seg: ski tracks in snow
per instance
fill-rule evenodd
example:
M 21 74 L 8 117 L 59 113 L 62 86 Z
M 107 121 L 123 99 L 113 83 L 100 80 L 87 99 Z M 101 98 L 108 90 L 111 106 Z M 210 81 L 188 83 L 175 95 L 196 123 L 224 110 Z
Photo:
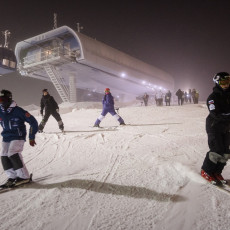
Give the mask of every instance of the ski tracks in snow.
M 92 191 L 103 191 L 103 186 L 108 186 L 107 183 L 112 182 L 116 179 L 116 175 L 119 167 L 124 157 L 128 157 L 129 153 L 126 153 L 130 146 L 130 137 L 126 140 L 118 136 L 114 136 L 114 134 L 101 132 L 103 133 L 91 134 L 85 136 L 83 142 L 85 141 L 91 145 L 94 147 L 88 149 L 88 156 L 90 160 L 94 160 L 94 157 L 101 158 L 107 161 L 102 164 L 107 166 L 105 167 L 99 167 L 100 173 L 94 176 L 93 178 L 86 188 L 78 194 L 79 198 L 77 198 L 81 200 L 81 205 L 79 205 L 77 211 L 73 206 L 73 213 L 75 213 L 70 219 L 69 223 L 64 225 L 62 229 L 71 229 L 77 225 L 76 220 L 82 217 L 82 213 L 84 213 L 85 205 L 89 206 L 89 203 L 93 203 L 97 202 L 97 209 L 93 209 L 88 212 L 88 217 L 90 216 L 90 221 L 87 226 L 81 226 L 82 229 L 90 229 L 93 224 L 99 213 L 101 213 L 104 207 L 104 200 L 108 195 L 99 192 L 97 195 L 97 200 L 95 200 L 95 193 L 92 193 Z M 140 136 L 135 134 L 131 141 L 131 142 L 135 142 Z M 112 138 L 113 140 L 113 146 L 110 145 Z M 84 177 L 84 171 L 80 175 Z M 113 186 L 112 190 L 117 188 Z M 115 193 L 119 193 L 119 191 L 114 191 Z M 94 167 L 98 167 L 95 164 Z
M 127 229 L 131 229 L 127 224 L 135 225 L 136 221 L 132 219 L 137 210 L 145 214 L 147 223 L 151 223 L 151 220 L 157 212 L 161 216 L 169 205 L 165 204 L 158 212 L 160 206 L 158 200 L 147 203 L 146 199 L 139 199 L 121 196 L 118 190 L 123 189 L 121 185 L 137 186 L 136 192 L 141 191 L 140 187 L 144 187 L 154 190 L 151 183 L 154 178 L 152 167 L 158 168 L 158 164 L 167 161 L 167 157 L 183 157 L 182 150 L 178 153 L 179 145 L 171 142 L 167 138 L 171 130 L 168 124 L 153 126 L 151 131 L 145 126 L 126 126 L 116 128 L 116 132 L 110 132 L 105 130 L 77 133 L 55 134 L 44 134 L 38 135 L 35 152 L 29 154 L 25 161 L 29 169 L 32 169 L 35 176 L 51 174 L 53 177 L 43 182 L 44 186 L 34 185 L 39 190 L 29 189 L 22 193 L 24 200 L 24 204 L 18 207 L 17 212 L 24 206 L 26 207 L 23 213 L 27 212 L 32 222 L 38 226 L 37 229 L 59 228 L 64 229 L 96 229 L 98 222 L 102 223 L 101 227 L 105 229 L 117 229 L 120 220 Z M 163 155 L 162 149 L 166 149 L 172 144 L 175 150 L 170 154 Z M 47 209 L 46 213 L 39 212 L 34 219 L 33 212 L 41 208 Z M 119 215 L 121 208 L 125 217 L 131 222 L 122 221 Z M 111 207 L 111 213 L 105 213 L 104 209 L 108 208 L 110 202 L 115 205 Z M 19 218 L 15 218 L 12 223 L 19 226 L 25 226 L 25 223 L 16 223 Z M 62 173 L 60 179 L 52 174 L 59 172 L 59 168 Z M 107 191 L 111 182 L 111 192 L 107 193 L 102 191 L 104 186 Z M 81 178 L 82 182 L 85 186 L 80 187 L 77 178 Z M 65 178 L 74 180 L 71 182 L 67 181 L 62 182 Z M 52 181 L 52 183 L 58 182 L 57 185 L 47 184 Z M 28 153 L 32 147 L 24 149 Z M 144 229 L 151 229 L 151 224 Z M 175 186 L 178 190 L 179 189 L 180 184 Z M 7 215 L 0 219 L 4 221 Z M 127 204 L 124 207 L 122 203 L 123 201 Z M 156 198 L 160 197 L 156 191 Z M 52 224 L 52 217 L 56 221 Z M 63 172 L 67 174 L 63 178 Z M 107 222 L 102 220 L 107 218 Z M 50 208 L 53 205 L 55 209 Z M 161 147 L 165 144 L 165 148 Z M 144 177 L 148 174 L 148 178 Z M 142 207 L 146 207 L 142 211 Z M 144 226 L 144 224 L 136 227 Z
M 117 148 L 111 148 L 107 151 L 109 141 L 107 136 L 108 134 L 101 133 L 99 134 L 94 134 L 88 135 L 88 136 L 84 138 L 87 139 L 91 138 L 91 143 L 95 143 L 94 144 L 93 152 L 91 152 L 91 156 L 97 152 L 101 152 L 106 155 L 107 160 L 106 167 L 105 169 L 98 174 L 88 186 L 80 195 L 79 199 L 81 199 L 81 203 L 86 204 L 93 202 L 98 202 L 97 208 L 92 210 L 88 213 L 88 217 L 91 216 L 90 219 L 89 224 L 87 221 L 87 226 L 81 226 L 82 229 L 90 229 L 93 223 L 93 221 L 101 211 L 104 207 L 100 204 L 104 202 L 99 202 L 94 200 L 94 195 L 91 190 L 95 191 L 99 191 L 102 190 L 104 185 L 107 181 L 109 179 L 111 180 L 115 174 L 119 165 L 122 156 L 118 154 L 121 152 Z M 64 229 L 71 229 L 78 224 L 76 222 L 76 219 L 79 219 L 80 216 L 82 216 L 82 210 L 84 209 L 84 205 L 83 205 L 70 220 L 68 225 L 66 225 Z M 97 199 L 102 201 L 103 199 L 106 195 L 102 193 L 97 194 Z M 95 181 L 96 183 L 93 182 Z

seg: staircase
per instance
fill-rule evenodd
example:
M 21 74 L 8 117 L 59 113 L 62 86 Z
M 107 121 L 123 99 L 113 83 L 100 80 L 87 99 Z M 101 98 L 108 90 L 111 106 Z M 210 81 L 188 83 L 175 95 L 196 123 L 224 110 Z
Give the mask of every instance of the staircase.
M 63 102 L 69 102 L 69 91 L 65 83 L 63 78 L 61 76 L 59 72 L 55 69 L 53 65 L 47 64 L 46 65 L 45 63 L 44 68 L 47 74 L 50 78 L 51 81 L 55 87 L 61 98 Z

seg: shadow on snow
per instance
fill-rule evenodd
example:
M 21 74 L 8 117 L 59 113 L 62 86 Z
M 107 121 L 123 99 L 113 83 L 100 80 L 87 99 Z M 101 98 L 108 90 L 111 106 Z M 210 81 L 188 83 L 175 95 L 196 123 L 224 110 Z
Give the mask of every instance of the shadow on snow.
M 185 197 L 178 195 L 169 194 L 163 193 L 159 193 L 155 191 L 143 187 L 129 186 L 121 185 L 109 183 L 106 183 L 93 180 L 72 179 L 64 182 L 60 182 L 51 184 L 42 184 L 35 182 L 24 187 L 19 188 L 22 189 L 52 189 L 57 188 L 61 190 L 61 189 L 70 188 L 77 188 L 100 193 L 117 195 L 131 197 L 139 199 L 143 199 L 156 200 L 162 202 L 167 202 L 171 200 L 173 202 L 179 202 L 184 201 L 187 199 Z

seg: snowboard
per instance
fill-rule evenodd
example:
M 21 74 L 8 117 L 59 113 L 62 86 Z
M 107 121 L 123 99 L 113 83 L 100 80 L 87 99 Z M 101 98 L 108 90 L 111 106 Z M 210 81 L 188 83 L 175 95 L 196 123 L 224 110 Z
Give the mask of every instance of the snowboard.
M 32 181 L 33 174 L 31 172 L 29 180 L 27 183 L 24 183 L 16 186 L 10 187 L 1 187 L 1 184 L 0 187 L 0 193 L 6 192 L 12 190 L 22 187 L 26 186 L 34 181 Z

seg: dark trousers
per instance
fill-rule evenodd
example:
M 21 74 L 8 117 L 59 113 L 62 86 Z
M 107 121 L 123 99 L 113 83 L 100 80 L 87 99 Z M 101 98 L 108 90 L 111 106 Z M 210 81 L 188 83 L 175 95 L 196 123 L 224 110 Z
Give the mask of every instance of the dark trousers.
M 214 132 L 208 133 L 208 143 L 210 150 L 211 151 L 207 152 L 206 156 L 203 163 L 202 168 L 204 171 L 211 175 L 214 173 L 221 173 L 224 168 L 226 164 L 227 160 L 226 156 L 229 156 L 226 154 L 230 154 L 229 148 L 230 142 L 230 133 L 228 132 L 223 132 L 225 133 L 218 131 Z M 213 157 L 214 154 L 214 159 Z
M 146 100 L 144 100 L 144 103 L 146 107 L 148 105 L 148 101 Z
M 63 123 L 59 113 L 55 110 L 53 111 L 45 111 L 45 113 L 44 117 L 39 125 L 39 130 L 43 130 L 48 120 L 51 115 L 55 118 L 58 123 L 60 129 L 61 129 L 65 128 L 63 127 Z

